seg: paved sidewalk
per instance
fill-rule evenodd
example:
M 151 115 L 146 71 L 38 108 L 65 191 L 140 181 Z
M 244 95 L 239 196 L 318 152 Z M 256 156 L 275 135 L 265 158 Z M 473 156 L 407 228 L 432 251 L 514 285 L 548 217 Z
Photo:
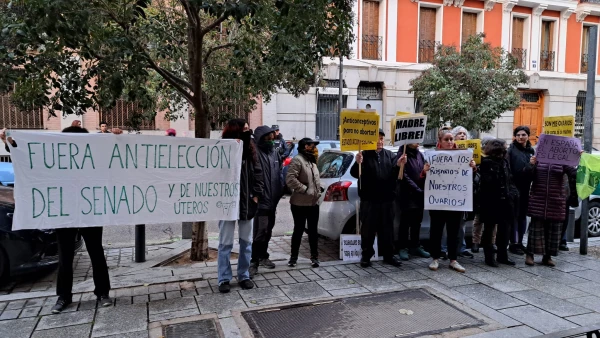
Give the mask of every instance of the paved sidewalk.
M 194 318 L 216 317 L 225 337 L 246 337 L 248 334 L 243 324 L 241 329 L 239 311 L 309 301 L 423 287 L 478 314 L 487 323 L 479 328 L 455 333 L 454 336 L 478 335 L 477 337 L 527 337 L 600 322 L 600 260 L 571 251 L 557 256 L 555 269 L 537 265 L 533 267 L 524 266 L 524 257 L 513 257 L 518 263 L 516 267 L 489 268 L 483 264 L 483 254 L 477 254 L 474 259 L 460 259 L 467 271 L 464 275 L 449 270 L 443 261 L 440 270 L 434 273 L 427 268 L 429 259 L 412 259 L 400 268 L 375 263 L 372 268 L 363 269 L 358 264 L 345 264 L 336 259 L 337 243 L 323 240 L 320 244 L 323 255 L 329 255 L 321 268 L 311 269 L 305 257 L 296 268 L 290 269 L 285 264 L 290 237 L 273 238 L 272 256 L 278 264 L 277 269 L 264 271 L 255 278 L 257 289 L 241 290 L 233 280 L 231 294 L 218 294 L 215 263 L 198 263 L 194 267 L 149 267 L 164 256 L 189 247 L 189 243 L 176 243 L 169 246 L 149 247 L 149 253 L 161 250 L 163 253 L 151 254 L 149 262 L 139 265 L 130 263 L 131 249 L 118 250 L 119 259 L 113 258 L 111 279 L 114 288 L 111 293 L 115 298 L 115 305 L 109 308 L 97 308 L 87 270 L 84 280 L 76 284 L 76 289 L 83 290 L 74 297 L 75 302 L 63 314 L 49 315 L 51 307 L 56 300 L 52 290 L 17 292 L 0 296 L 0 337 L 162 337 L 162 326 L 173 320 L 189 320 Z M 79 254 L 79 265 L 85 262 L 86 254 Z M 107 250 L 108 257 L 117 257 L 117 252 Z M 306 239 L 302 242 L 305 250 L 307 247 Z

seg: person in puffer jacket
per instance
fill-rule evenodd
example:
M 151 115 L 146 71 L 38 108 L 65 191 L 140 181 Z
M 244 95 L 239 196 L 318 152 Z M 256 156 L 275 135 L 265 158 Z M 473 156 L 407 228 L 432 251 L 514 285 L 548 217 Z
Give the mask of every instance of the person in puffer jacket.
M 571 166 L 542 163 L 537 162 L 533 170 L 533 181 L 529 201 L 527 215 L 531 217 L 528 233 L 527 250 L 525 263 L 530 266 L 534 265 L 534 254 L 543 254 L 542 265 L 556 266 L 551 256 L 557 256 L 561 235 L 561 228 L 564 221 L 567 203 L 572 206 L 578 206 L 578 201 L 575 188 L 577 168 Z M 564 174 L 567 175 L 571 194 L 567 197 L 564 187 Z
M 286 184 L 292 191 L 292 195 L 290 199 L 291 209 L 294 222 L 294 227 L 291 245 L 291 255 L 288 266 L 292 267 L 296 266 L 302 236 L 306 226 L 308 230 L 308 236 L 311 254 L 311 266 L 315 268 L 319 267 L 318 252 L 318 235 L 317 230 L 319 218 L 319 202 L 321 195 L 324 190 L 320 182 L 320 175 L 317 165 L 318 149 L 315 147 L 320 143 L 309 138 L 303 138 L 298 143 L 299 154 L 293 158 L 289 166 L 286 178 Z

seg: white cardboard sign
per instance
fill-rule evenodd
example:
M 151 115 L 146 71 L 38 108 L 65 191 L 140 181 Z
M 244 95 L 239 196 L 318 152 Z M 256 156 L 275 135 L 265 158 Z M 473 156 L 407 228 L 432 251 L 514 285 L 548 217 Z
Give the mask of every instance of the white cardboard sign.
M 422 143 L 424 140 L 427 121 L 427 116 L 420 114 L 411 114 L 411 115 L 399 117 L 395 117 L 392 122 L 392 127 L 394 131 L 394 140 L 393 142 L 394 146 L 401 146 L 407 144 Z
M 348 235 L 340 235 L 340 259 L 344 261 L 350 261 L 348 262 L 356 261 L 356 262 L 360 261 L 362 253 L 361 242 L 361 235 L 352 234 Z M 374 243 L 374 247 L 375 255 L 371 259 L 371 261 L 377 260 L 381 260 L 383 258 L 378 256 L 378 247 L 377 236 Z
M 425 186 L 425 201 L 424 210 L 473 211 L 473 169 L 468 165 L 473 157 L 473 153 L 472 149 L 466 149 L 464 150 L 431 150 L 424 153 L 426 161 L 430 164 L 430 169 L 427 175 Z
M 218 140 L 132 135 L 65 133 L 47 133 L 15 131 L 11 135 L 17 143 L 17 147 L 10 147 L 15 173 L 15 213 L 13 229 L 39 229 L 143 224 L 219 220 L 234 220 L 238 219 L 242 143 L 235 140 Z

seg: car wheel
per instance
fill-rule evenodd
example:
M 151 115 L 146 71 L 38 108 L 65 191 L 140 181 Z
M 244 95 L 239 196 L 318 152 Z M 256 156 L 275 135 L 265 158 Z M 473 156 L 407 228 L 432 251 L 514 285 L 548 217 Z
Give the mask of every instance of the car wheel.
M 593 201 L 589 203 L 588 220 L 588 235 L 591 237 L 595 237 L 600 236 L 600 202 Z

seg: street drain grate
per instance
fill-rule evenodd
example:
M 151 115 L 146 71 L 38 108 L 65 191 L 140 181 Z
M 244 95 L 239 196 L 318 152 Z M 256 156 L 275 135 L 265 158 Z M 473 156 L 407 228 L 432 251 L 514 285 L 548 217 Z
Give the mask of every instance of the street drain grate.
M 243 317 L 248 323 L 255 337 L 274 338 L 319 336 L 320 337 L 413 337 L 457 330 L 479 326 L 485 323 L 422 289 L 416 289 L 348 298 L 325 302 L 301 304 L 285 307 L 243 312 Z
M 168 325 L 163 327 L 163 333 L 165 338 L 220 338 L 219 332 L 217 328 L 215 320 L 211 319 L 206 319 L 204 320 L 192 321 Z

